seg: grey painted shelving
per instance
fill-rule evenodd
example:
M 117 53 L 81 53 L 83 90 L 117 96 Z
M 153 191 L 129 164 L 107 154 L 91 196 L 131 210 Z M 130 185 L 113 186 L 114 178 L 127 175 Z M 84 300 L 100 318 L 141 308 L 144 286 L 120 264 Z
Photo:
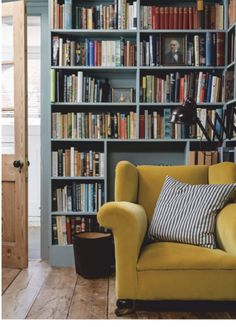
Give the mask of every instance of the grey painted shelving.
M 224 66 L 158 66 L 154 67 L 144 66 L 140 66 L 140 57 L 139 59 L 141 37 L 151 34 L 171 34 L 175 33 L 188 34 L 203 34 L 207 32 L 216 32 L 235 33 L 236 27 L 235 23 L 228 29 L 227 4 L 227 0 L 220 1 L 225 5 L 224 24 L 225 28 L 222 30 L 217 29 L 213 30 L 141 30 L 139 22 L 140 5 L 161 4 L 165 6 L 173 5 L 178 6 L 180 1 L 174 0 L 163 1 L 165 0 L 156 1 L 137 0 L 137 5 L 138 25 L 137 29 L 127 30 L 79 30 L 71 29 L 67 30 L 55 29 L 51 30 L 50 39 L 50 49 L 51 47 L 51 39 L 53 35 L 83 38 L 88 37 L 111 40 L 113 38 L 125 37 L 136 41 L 137 47 L 137 67 L 82 67 L 78 66 L 68 67 L 51 66 L 51 68 L 73 71 L 87 71 L 102 77 L 100 78 L 108 77 L 113 87 L 134 87 L 136 91 L 135 103 L 66 103 L 60 102 L 50 103 L 51 112 L 61 111 L 62 112 L 76 112 L 77 108 L 81 111 L 84 106 L 84 111 L 89 110 L 96 112 L 120 111 L 127 112 L 134 109 L 138 116 L 145 107 L 150 109 L 155 107 L 157 110 L 167 107 L 172 107 L 180 105 L 180 103 L 143 103 L 139 101 L 140 97 L 140 77 L 145 71 L 151 73 L 170 71 L 217 71 L 224 74 L 227 69 L 234 69 L 236 77 L 236 58 L 232 63 L 228 63 L 226 58 Z M 69 266 L 74 265 L 73 248 L 71 245 L 63 246 L 51 244 L 51 217 L 54 215 L 67 215 L 71 216 L 80 215 L 96 215 L 96 213 L 90 213 L 72 212 L 68 213 L 51 211 L 51 191 L 54 183 L 64 183 L 71 180 L 82 181 L 100 181 L 104 183 L 105 201 L 109 201 L 114 199 L 114 175 L 116 163 L 122 160 L 128 160 L 138 165 L 142 164 L 167 165 L 184 165 L 187 163 L 188 153 L 191 148 L 197 148 L 200 141 L 196 139 L 137 139 L 132 140 L 110 139 L 60 139 L 50 138 L 49 154 L 51 157 L 51 150 L 59 146 L 68 146 L 69 144 L 91 148 L 97 145 L 104 153 L 104 177 L 50 177 L 48 183 L 50 198 L 50 202 L 48 215 L 49 219 L 49 248 L 50 252 L 49 261 L 51 265 L 58 266 Z M 198 106 L 203 107 L 225 107 L 236 104 L 236 86 L 234 86 L 234 99 L 226 103 L 199 103 Z M 113 1 L 106 0 L 102 1 L 89 1 L 89 5 L 97 3 L 113 3 Z M 201 146 L 207 150 L 210 145 L 205 141 L 201 141 Z M 196 4 L 196 0 L 192 1 L 184 0 L 185 5 Z M 139 127 L 137 122 L 136 127 L 136 138 L 139 134 Z M 49 113 L 49 123 L 51 123 L 51 113 Z M 225 50 L 227 55 L 227 42 L 226 40 Z M 48 168 L 51 172 L 51 160 Z M 88 2 L 84 1 L 87 6 Z

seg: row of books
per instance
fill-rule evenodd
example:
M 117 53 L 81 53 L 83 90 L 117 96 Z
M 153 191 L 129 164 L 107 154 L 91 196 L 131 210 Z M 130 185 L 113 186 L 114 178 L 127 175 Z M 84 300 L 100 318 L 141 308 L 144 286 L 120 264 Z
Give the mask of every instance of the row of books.
M 164 77 L 159 77 L 152 75 L 147 75 L 142 77 L 141 84 L 141 102 L 153 103 L 178 102 L 183 102 L 186 96 L 190 96 L 194 98 L 197 102 L 205 102 L 210 103 L 221 102 L 222 97 L 221 90 L 221 77 L 212 74 L 207 72 L 201 72 L 195 73 L 193 72 L 183 75 L 178 72 L 168 74 Z
M 58 0 L 51 0 L 51 29 L 70 29 L 74 28 L 79 29 L 133 29 L 137 28 L 137 1 L 129 2 L 126 0 L 114 0 L 114 2 L 108 5 L 100 4 L 88 7 L 88 6 L 85 7 L 80 5 L 72 0 L 66 0 L 62 1 Z
M 171 114 L 171 108 L 166 108 L 162 111 L 158 111 L 144 110 L 144 112 L 139 115 L 139 139 L 164 139 L 168 138 L 177 139 L 195 138 L 202 139 L 206 139 L 198 125 L 186 126 L 178 124 L 170 124 Z M 221 118 L 223 114 L 223 108 L 217 108 L 214 110 L 208 110 L 204 108 L 197 108 L 197 115 L 200 120 L 202 124 L 205 128 L 210 138 L 213 139 L 214 135 L 213 131 L 207 121 L 207 115 L 210 118 L 217 131 L 220 132 L 220 127 L 219 123 L 215 120 L 215 112 L 217 112 Z
M 52 192 L 52 211 L 65 212 L 81 212 L 96 213 L 104 202 L 104 187 L 102 183 L 80 183 L 72 182 L 72 185 L 66 185 L 62 188 L 54 188 Z
M 179 62 L 176 62 L 176 64 L 194 66 L 224 66 L 224 49 L 225 37 L 223 32 L 211 33 L 213 32 L 207 32 L 206 34 L 194 35 L 185 35 L 183 39 L 182 49 L 179 50 L 183 56 L 183 61 Z M 140 66 L 155 66 L 164 65 L 168 64 L 165 59 L 165 38 L 157 35 L 149 35 L 148 40 L 142 40 L 140 43 Z M 176 39 L 173 35 L 172 39 Z
M 234 0 L 229 0 L 228 9 L 228 19 L 229 27 L 236 22 L 236 1 Z
M 79 152 L 75 147 L 71 147 L 68 149 L 57 149 L 56 151 L 52 151 L 52 177 L 65 176 L 70 176 L 72 177 L 77 176 L 97 176 L 104 177 L 104 153 L 92 151 L 86 152 Z
M 68 245 L 73 243 L 73 237 L 77 235 L 82 232 L 105 232 L 105 229 L 99 225 L 95 217 L 71 216 L 67 216 L 61 215 L 63 216 L 52 216 L 52 245 Z
M 53 36 L 52 41 L 52 64 L 55 66 L 103 66 L 119 67 L 122 66 L 136 66 L 136 44 L 129 40 L 125 40 L 123 37 L 119 40 L 111 40 L 107 41 L 103 40 L 95 40 L 85 39 L 81 41 L 73 41 L 68 39 L 64 40 L 58 36 Z
M 211 166 L 209 165 L 217 164 L 219 161 L 219 156 L 218 151 L 189 151 L 188 161 L 188 165 L 206 165 Z
M 64 114 L 60 112 L 52 113 L 52 137 L 56 139 L 68 138 L 75 139 L 102 139 L 106 138 L 123 139 L 135 139 L 135 130 L 136 114 L 135 112 L 123 113 L 118 112 L 116 113 L 101 113 L 97 114 L 89 112 L 85 112 L 71 113 Z M 68 134 L 64 132 L 72 129 L 73 133 Z M 71 118 L 67 119 L 69 115 Z
M 218 3 L 212 4 L 203 4 L 202 0 L 197 0 L 197 6 L 174 7 L 172 6 L 167 7 L 157 6 L 141 6 L 140 15 L 140 28 L 143 29 L 224 29 L 224 6 Z
M 84 76 L 82 71 L 79 71 L 74 74 L 72 73 L 66 73 L 60 69 L 51 69 L 51 94 L 50 96 L 51 102 L 80 103 L 84 102 L 89 103 L 112 102 L 133 102 L 135 94 L 133 88 L 124 88 L 126 89 L 118 88 L 111 88 L 107 78 L 103 79 L 89 76 Z M 114 90 L 120 90 L 117 98 L 117 92 Z

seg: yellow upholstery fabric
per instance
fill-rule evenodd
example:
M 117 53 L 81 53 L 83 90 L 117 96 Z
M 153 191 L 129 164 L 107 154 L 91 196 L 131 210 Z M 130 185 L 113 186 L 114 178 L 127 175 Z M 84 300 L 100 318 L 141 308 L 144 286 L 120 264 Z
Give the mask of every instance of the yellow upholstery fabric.
M 225 163 L 220 163 L 215 165 L 209 166 L 209 184 L 219 184 L 236 183 L 236 166 L 234 163 L 230 162 L 223 162 Z
M 178 270 L 150 270 L 137 272 L 138 285 L 137 290 L 136 299 L 145 300 L 220 300 L 225 300 L 236 301 L 236 270 L 209 270 L 205 269 L 199 270 L 182 270 L 180 266 Z
M 236 165 L 231 163 L 219 164 L 211 167 L 203 166 L 180 166 L 176 167 L 138 166 L 137 168 L 128 162 L 122 162 L 118 164 L 116 171 L 116 188 L 115 192 L 116 202 L 110 202 L 103 205 L 98 214 L 98 220 L 101 225 L 112 230 L 114 236 L 116 264 L 116 294 L 118 299 L 163 300 L 236 300 L 236 204 L 229 204 L 218 214 L 216 228 L 218 244 L 221 249 L 214 250 L 190 245 L 167 242 L 154 243 L 144 246 L 143 242 L 157 199 L 159 195 L 166 175 L 170 175 L 183 182 L 195 184 L 203 184 L 208 183 L 208 178 L 211 183 L 234 183 Z
M 192 245 L 176 243 L 172 242 L 155 242 L 144 247 L 141 254 L 137 264 L 137 271 L 148 270 L 162 270 L 169 269 L 178 270 L 181 266 L 181 270 L 190 270 L 197 269 L 195 270 L 208 269 L 236 269 L 236 256 L 230 255 L 223 251 L 219 249 L 210 249 Z
M 116 268 L 116 293 L 119 298 L 135 298 L 137 293 L 137 282 L 136 265 L 141 246 L 144 238 L 147 227 L 147 221 L 146 214 L 143 208 L 139 205 L 127 202 L 109 202 L 102 206 L 98 214 L 98 222 L 103 226 L 105 226 L 113 231 L 115 246 Z
M 233 204 L 229 204 L 224 208 L 221 211 L 217 216 L 216 229 L 217 240 L 220 247 L 228 253 L 236 256 L 236 203 L 231 203 Z
M 136 167 L 129 162 L 127 161 L 121 161 L 117 164 L 115 174 L 115 200 L 118 201 L 122 201 L 137 202 L 138 182 L 138 173 Z
M 149 222 L 150 223 L 152 217 L 156 202 L 158 198 L 167 175 L 173 177 L 182 182 L 193 184 L 208 184 L 208 166 L 202 166 L 197 166 L 137 166 L 139 182 L 138 191 L 138 203 L 142 205 L 146 211 Z

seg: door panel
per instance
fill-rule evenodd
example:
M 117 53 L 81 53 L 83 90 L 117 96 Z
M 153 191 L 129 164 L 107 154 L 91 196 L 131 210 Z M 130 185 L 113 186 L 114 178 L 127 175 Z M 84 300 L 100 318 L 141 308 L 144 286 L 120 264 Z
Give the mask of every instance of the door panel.
M 27 141 L 27 63 L 26 17 L 25 1 L 24 0 L 2 4 L 2 64 L 2 149 L 2 235 L 2 263 L 3 267 L 25 268 L 28 264 L 28 228 L 27 193 L 28 183 L 27 178 L 28 174 Z

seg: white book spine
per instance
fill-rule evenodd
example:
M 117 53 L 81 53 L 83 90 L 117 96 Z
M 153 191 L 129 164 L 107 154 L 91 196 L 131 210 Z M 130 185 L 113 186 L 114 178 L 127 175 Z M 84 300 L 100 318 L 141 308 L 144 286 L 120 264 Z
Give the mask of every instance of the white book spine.
M 77 96 L 77 100 L 80 104 L 82 102 L 83 86 L 83 72 L 79 71 L 78 72 L 78 87 Z
M 137 1 L 136 1 L 134 2 L 133 3 L 133 16 L 132 29 L 136 29 L 137 27 Z
M 215 102 L 216 96 L 216 87 L 217 77 L 215 76 L 213 76 L 212 79 L 211 91 L 211 95 L 210 102 L 213 103 Z
M 70 150 L 70 176 L 73 177 L 74 177 L 74 147 L 71 147 Z
M 63 40 L 61 37 L 59 40 L 59 66 L 63 66 Z
M 199 72 L 198 84 L 197 93 L 197 97 L 196 100 L 198 104 L 200 101 L 200 95 L 201 85 L 203 74 L 203 72 Z
M 53 177 L 57 177 L 58 175 L 58 152 L 56 151 L 52 151 L 52 175 Z
M 194 38 L 194 52 L 195 62 L 195 66 L 199 66 L 199 35 L 195 35 Z

